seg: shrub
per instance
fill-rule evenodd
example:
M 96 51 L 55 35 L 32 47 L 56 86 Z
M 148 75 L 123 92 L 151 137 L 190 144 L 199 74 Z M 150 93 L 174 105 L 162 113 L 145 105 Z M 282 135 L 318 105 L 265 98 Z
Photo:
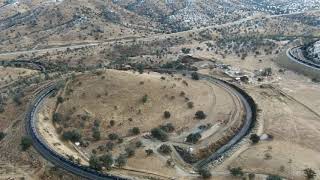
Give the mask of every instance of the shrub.
M 164 125 L 159 126 L 161 127 L 159 128 L 166 132 L 169 133 L 173 132 L 175 129 L 172 123 L 168 123 Z
M 199 80 L 200 78 L 199 79 L 199 74 L 197 72 L 193 72 L 191 75 L 191 78 L 194 80 Z
M 206 179 L 206 178 L 210 178 L 212 176 L 211 172 L 207 169 L 201 169 L 200 168 L 199 173 L 202 177 Z
M 232 168 L 229 170 L 231 175 L 236 176 L 243 176 L 244 173 L 243 172 L 241 167 L 236 167 L 238 168 Z
M 115 121 L 113 120 L 110 121 L 110 126 L 114 126 L 115 125 Z
M 114 133 L 112 133 L 108 135 L 108 138 L 111 140 L 116 140 L 120 137 L 116 134 Z
M 63 119 L 63 117 L 61 113 L 54 113 L 52 117 L 53 122 L 56 123 L 60 123 Z
M 118 167 L 122 167 L 126 165 L 127 161 L 127 159 L 125 155 L 121 154 L 122 155 L 119 155 L 117 159 L 115 161 Z
M 104 154 L 106 155 L 101 155 L 103 156 L 99 157 L 100 162 L 101 160 L 102 165 L 108 169 L 110 169 L 114 161 L 113 162 L 113 158 L 111 154 Z
M 136 135 L 140 134 L 140 129 L 137 127 L 135 127 L 130 130 L 132 134 Z
M 134 156 L 135 154 L 135 149 L 134 149 L 130 147 L 129 147 L 125 149 L 126 153 L 127 156 L 130 157 Z
M 312 179 L 316 177 L 316 172 L 310 168 L 307 168 L 303 170 L 306 178 L 308 179 Z
M 60 96 L 58 97 L 57 98 L 57 103 L 63 103 L 64 102 L 64 98 Z
M 259 142 L 260 141 L 260 137 L 256 134 L 251 134 L 250 139 L 253 144 L 255 144 Z
M 165 144 L 162 144 L 158 149 L 159 152 L 166 155 L 170 154 L 172 151 L 170 146 Z
M 201 139 L 201 134 L 199 133 L 192 133 L 188 135 L 186 141 L 187 142 L 195 144 L 196 143 Z
M 206 114 L 202 111 L 197 111 L 195 114 L 195 118 L 199 119 L 202 120 L 200 119 L 205 119 L 206 118 Z
M 165 111 L 164 114 L 164 118 L 168 119 L 169 117 L 170 119 L 171 115 L 169 111 Z
M 108 141 L 106 145 L 107 151 L 111 151 L 113 149 L 114 145 L 114 143 L 109 141 L 109 143 Z
M 148 101 L 148 95 L 144 95 L 142 98 L 142 102 L 145 103 Z
M 30 137 L 26 136 L 24 136 L 23 138 L 22 136 L 21 143 L 20 144 L 23 151 L 25 151 L 32 145 L 32 141 Z
M 97 141 L 100 140 L 101 136 L 100 131 L 98 129 L 94 129 L 93 132 L 92 136 L 96 142 Z
M 102 169 L 102 164 L 97 157 L 97 156 L 94 155 L 90 157 L 89 162 L 89 167 L 98 171 L 101 171 Z
M 137 141 L 135 144 L 138 149 L 140 147 L 144 144 L 140 141 Z
M 270 175 L 265 179 L 268 180 L 281 180 L 283 179 L 279 176 L 275 175 Z
M 181 49 L 182 53 L 187 54 L 189 54 L 191 50 L 190 48 L 183 48 Z
M 76 130 L 71 130 L 73 131 L 67 131 L 62 134 L 62 136 L 63 140 L 67 141 L 69 140 L 73 142 L 78 142 L 80 141 L 82 137 L 80 132 Z
M 0 113 L 3 113 L 5 110 L 2 104 L 0 104 Z
M 151 133 L 153 137 L 157 139 L 162 141 L 166 141 L 168 140 L 168 136 L 166 132 L 159 128 L 155 128 L 151 130 Z
M 3 132 L 0 132 L 0 142 L 3 138 L 4 140 L 4 137 L 7 135 Z
M 188 108 L 192 109 L 194 107 L 194 103 L 192 102 L 188 102 L 187 104 Z
M 152 149 L 146 149 L 145 151 L 147 155 L 148 156 L 152 155 L 154 153 Z

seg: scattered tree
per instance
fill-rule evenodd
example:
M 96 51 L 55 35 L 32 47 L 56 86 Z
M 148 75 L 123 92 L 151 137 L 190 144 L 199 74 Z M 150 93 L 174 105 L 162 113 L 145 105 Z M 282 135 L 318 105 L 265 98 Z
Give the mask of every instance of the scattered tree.
M 196 118 L 201 120 L 206 118 L 206 114 L 202 111 L 197 111 L 195 114 L 195 118 Z
M 201 134 L 199 133 L 192 133 L 188 135 L 186 139 L 186 142 L 193 143 L 194 144 L 198 142 L 201 138 Z
M 167 141 L 168 139 L 168 134 L 166 132 L 159 128 L 155 128 L 151 130 L 151 133 L 153 137 L 159 140 L 163 141 Z
M 166 155 L 170 154 L 172 151 L 170 146 L 165 144 L 162 144 L 158 149 L 159 152 Z
M 140 129 L 138 127 L 134 127 L 130 130 L 132 134 L 136 135 L 140 134 Z
M 199 74 L 197 72 L 193 72 L 191 75 L 192 79 L 195 80 L 199 80 L 200 78 L 199 79 Z
M 22 136 L 21 143 L 20 144 L 23 151 L 25 151 L 32 145 L 32 141 L 30 137 L 26 136 L 24 136 L 23 138 Z
M 201 169 L 200 168 L 199 173 L 204 179 L 210 178 L 212 176 L 211 172 L 207 169 Z
M 148 156 L 152 155 L 154 153 L 152 149 L 146 149 L 145 151 L 147 155 Z
M 130 147 L 129 147 L 125 149 L 127 157 L 131 157 L 135 155 L 135 149 Z
M 168 119 L 172 116 L 171 115 L 169 111 L 165 111 L 164 114 L 164 118 Z
M 4 140 L 4 137 L 7 135 L 3 132 L 0 132 L 0 142 L 3 138 Z
M 303 170 L 306 178 L 309 180 L 310 179 L 314 179 L 316 176 L 316 172 L 310 168 L 307 168 Z
M 73 131 L 67 131 L 62 134 L 62 136 L 63 140 L 67 141 L 70 140 L 72 142 L 79 142 L 81 140 L 82 136 L 80 132 L 76 130 L 71 130 Z
M 144 95 L 142 98 L 142 102 L 145 103 L 148 101 L 148 95 Z
M 127 159 L 125 155 L 121 154 L 122 155 L 119 155 L 117 159 L 115 161 L 118 167 L 122 167 L 126 165 L 127 161 Z
M 110 169 L 112 166 L 113 162 L 114 162 L 111 154 L 107 154 L 106 155 L 102 155 L 100 158 L 99 156 L 99 160 L 103 163 L 101 164 L 108 169 Z
M 260 137 L 256 134 L 251 134 L 250 139 L 253 144 L 255 144 L 259 142 L 260 141 Z
M 236 176 L 243 176 L 244 174 L 241 167 L 236 167 L 238 168 L 232 168 L 229 170 L 231 175 Z
M 108 138 L 111 140 L 116 140 L 120 137 L 115 133 L 112 133 L 108 135 Z
M 268 180 L 281 180 L 283 179 L 279 176 L 275 175 L 270 175 L 265 179 Z
M 101 171 L 102 169 L 102 163 L 98 160 L 100 159 L 96 157 L 98 156 L 92 155 L 89 160 L 89 167 L 98 171 Z

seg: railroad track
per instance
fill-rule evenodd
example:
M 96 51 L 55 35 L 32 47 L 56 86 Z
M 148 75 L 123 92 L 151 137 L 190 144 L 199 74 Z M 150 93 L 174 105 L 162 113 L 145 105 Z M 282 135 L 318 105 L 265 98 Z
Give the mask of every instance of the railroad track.
M 39 110 L 46 98 L 56 91 L 56 84 L 52 82 L 42 88 L 40 88 L 33 101 L 30 106 L 30 108 L 27 113 L 26 120 L 26 129 L 27 133 L 32 139 L 34 148 L 46 159 L 52 163 L 72 173 L 88 179 L 101 180 L 125 180 L 126 178 L 121 177 L 102 173 L 89 168 L 89 167 L 74 163 L 74 162 L 67 159 L 48 146 L 38 131 L 36 127 L 37 121 L 37 114 Z M 254 102 L 251 97 L 242 90 L 236 86 L 225 81 L 218 79 L 205 75 L 200 75 L 200 78 L 208 81 L 213 83 L 217 83 L 222 85 L 229 89 L 231 92 L 238 96 L 243 104 L 246 111 L 246 118 L 244 124 L 239 132 L 226 144 L 219 149 L 214 153 L 207 159 L 203 160 L 197 164 L 197 168 L 201 168 L 207 165 L 211 162 L 220 158 L 221 157 L 244 137 L 248 134 L 255 120 L 256 112 L 256 107 Z M 153 71 L 164 73 L 168 72 L 175 73 L 184 73 L 188 74 L 192 73 L 188 71 L 184 71 L 166 70 L 157 69 Z M 25 63 L 34 63 L 29 61 L 28 61 Z

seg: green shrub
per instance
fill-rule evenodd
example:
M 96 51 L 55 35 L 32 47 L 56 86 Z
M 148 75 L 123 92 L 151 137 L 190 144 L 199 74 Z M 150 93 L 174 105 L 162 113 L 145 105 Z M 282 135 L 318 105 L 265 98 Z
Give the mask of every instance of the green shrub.
M 207 169 L 201 169 L 200 168 L 199 173 L 202 177 L 206 179 L 211 177 L 212 176 L 211 172 Z
M 192 133 L 188 135 L 186 141 L 187 142 L 195 144 L 196 143 L 201 139 L 201 134 L 199 133 Z
M 159 152 L 166 155 L 170 154 L 172 151 L 170 146 L 165 144 L 162 144 L 158 149 Z
M 71 130 L 73 131 L 69 131 L 63 132 L 62 136 L 63 140 L 67 141 L 69 140 L 73 142 L 77 142 L 81 141 L 82 136 L 80 132 L 76 130 Z
M 32 141 L 30 137 L 26 136 L 24 136 L 23 138 L 22 136 L 21 143 L 20 144 L 23 151 L 25 151 L 32 145 Z
M 196 118 L 201 120 L 206 118 L 206 114 L 202 111 L 197 111 L 195 114 L 195 118 Z
M 135 127 L 130 130 L 132 134 L 136 135 L 140 134 L 140 129 L 137 127 Z
M 161 141 L 167 141 L 168 139 L 168 134 L 166 132 L 159 128 L 155 128 L 151 130 L 151 133 L 153 137 Z
M 111 140 L 116 140 L 120 137 L 116 134 L 114 133 L 112 133 L 108 135 L 108 138 Z
M 168 119 L 169 117 L 170 119 L 171 115 L 169 111 L 165 111 L 164 114 L 164 118 Z
M 197 72 L 193 72 L 191 75 L 191 78 L 194 80 L 199 80 L 200 78 L 199 79 L 199 74 Z

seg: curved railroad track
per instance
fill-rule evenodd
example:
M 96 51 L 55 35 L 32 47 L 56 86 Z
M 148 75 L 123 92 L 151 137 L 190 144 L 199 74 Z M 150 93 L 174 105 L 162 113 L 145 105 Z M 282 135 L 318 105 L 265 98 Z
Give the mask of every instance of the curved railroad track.
M 38 131 L 36 127 L 37 121 L 37 113 L 45 100 L 47 98 L 54 92 L 56 91 L 56 83 L 52 83 L 42 88 L 35 96 L 35 99 L 31 104 L 26 117 L 26 129 L 27 133 L 32 139 L 34 148 L 46 159 L 52 163 L 72 173 L 88 179 L 103 180 L 118 180 L 127 179 L 120 177 L 109 174 L 105 174 L 91 169 L 89 167 L 77 164 L 67 159 L 48 146 Z M 225 81 L 206 75 L 200 75 L 200 78 L 208 81 L 213 83 L 217 83 L 224 86 L 229 91 L 233 93 L 240 98 L 244 106 L 246 112 L 246 116 L 245 121 L 242 127 L 232 139 L 226 144 L 219 149 L 214 153 L 207 159 L 200 161 L 197 165 L 198 168 L 201 168 L 207 165 L 213 161 L 218 159 L 222 156 L 250 132 L 250 130 L 254 123 L 256 114 L 256 106 L 254 102 L 250 96 L 238 87 Z M 157 72 L 168 72 L 168 70 L 159 70 L 158 68 Z M 170 72 L 182 73 L 181 72 L 171 70 Z M 191 74 L 192 73 L 188 71 L 183 73 Z

